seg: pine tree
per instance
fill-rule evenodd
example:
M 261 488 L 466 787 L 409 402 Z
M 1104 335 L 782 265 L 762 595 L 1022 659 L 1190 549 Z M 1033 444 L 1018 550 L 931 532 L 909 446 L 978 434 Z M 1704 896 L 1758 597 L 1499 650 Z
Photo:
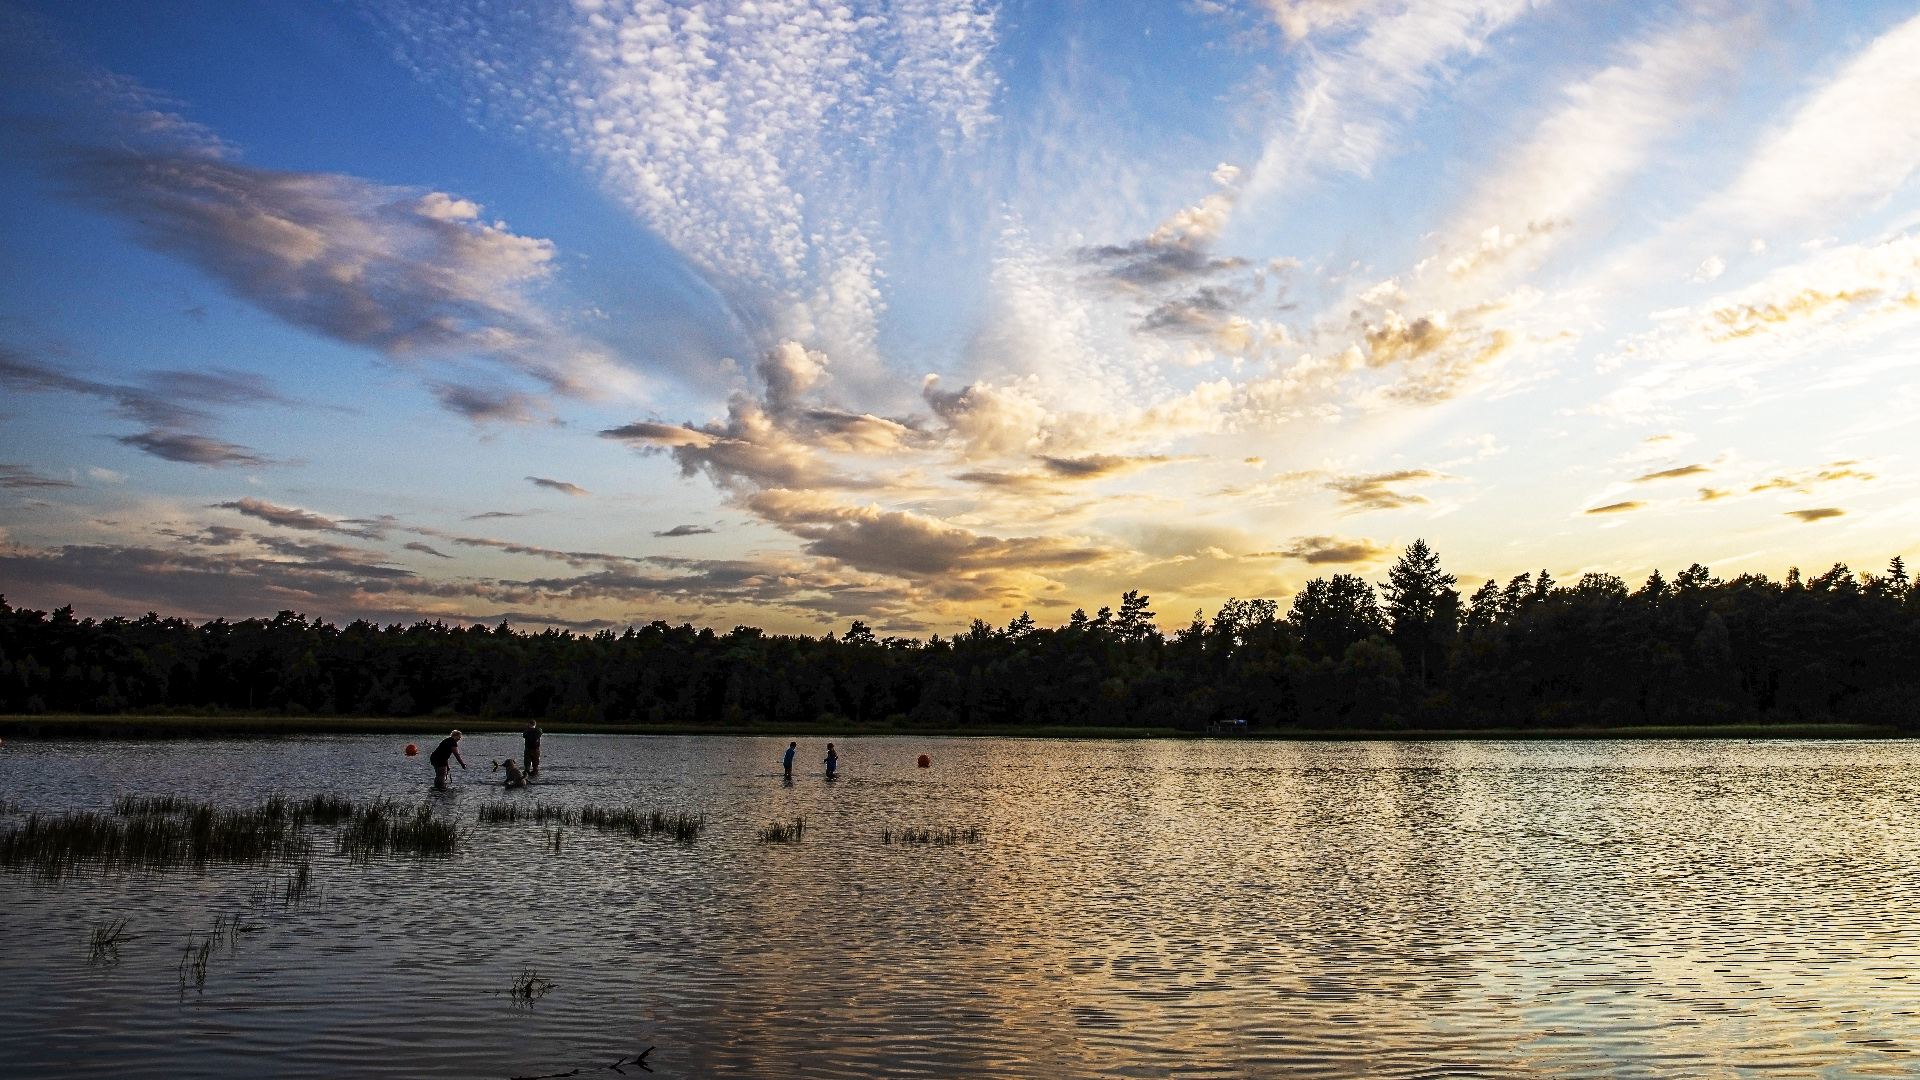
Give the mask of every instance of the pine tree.
M 1428 685 L 1431 676 L 1444 666 L 1446 649 L 1457 629 L 1460 603 L 1456 576 L 1442 572 L 1438 556 L 1423 539 L 1416 539 L 1388 572 L 1388 583 L 1382 588 L 1393 639 L 1410 666 L 1416 670 L 1423 686 Z M 1540 580 L 1547 580 L 1543 570 Z

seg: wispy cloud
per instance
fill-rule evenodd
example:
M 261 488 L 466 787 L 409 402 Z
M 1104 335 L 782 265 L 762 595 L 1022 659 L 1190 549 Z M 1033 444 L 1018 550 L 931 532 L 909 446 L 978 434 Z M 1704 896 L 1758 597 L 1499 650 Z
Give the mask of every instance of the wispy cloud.
M 543 477 L 529 476 L 525 478 L 538 487 L 556 491 L 574 497 L 586 497 L 591 494 L 585 489 L 571 483 Z
M 1786 516 L 1794 517 L 1804 523 L 1810 523 L 1846 515 L 1846 510 L 1839 508 L 1830 507 L 1822 508 L 1796 510 L 1786 512 Z
M 77 487 L 77 483 L 67 480 L 42 476 L 25 466 L 14 464 L 0 464 L 0 489 L 15 491 L 52 489 Z
M 663 531 L 657 531 L 652 534 L 657 538 L 673 538 L 707 534 L 711 534 L 716 531 L 710 527 L 682 524 Z
M 109 382 L 80 375 L 30 357 L 21 351 L 0 344 L 0 385 L 19 393 L 63 393 L 95 398 L 109 403 L 121 415 L 152 426 L 147 431 L 116 437 L 119 442 L 167 460 L 214 466 L 257 466 L 271 463 L 253 450 L 197 432 L 216 420 L 212 407 L 291 405 L 262 378 L 251 373 L 219 369 L 208 371 L 153 371 L 140 374 L 136 383 Z

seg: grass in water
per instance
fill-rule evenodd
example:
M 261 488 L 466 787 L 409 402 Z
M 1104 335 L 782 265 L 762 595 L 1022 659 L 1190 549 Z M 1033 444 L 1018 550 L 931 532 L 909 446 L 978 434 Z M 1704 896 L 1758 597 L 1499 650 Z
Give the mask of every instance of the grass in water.
M 423 804 L 410 813 L 388 799 L 355 808 L 351 821 L 342 827 L 336 838 L 336 851 L 355 861 L 364 861 L 380 854 L 410 854 L 419 856 L 452 854 L 457 848 L 458 830 L 453 823 L 434 818 L 431 806 Z
M 883 844 L 901 843 L 942 846 L 980 841 L 982 831 L 977 827 L 948 827 L 942 828 L 903 829 L 897 832 L 890 828 L 883 828 L 881 838 Z
M 0 833 L 0 866 L 32 869 L 51 879 L 62 878 L 87 862 L 108 867 L 157 868 L 214 863 L 276 862 L 305 857 L 311 848 L 297 820 L 273 800 L 256 810 L 231 810 L 173 800 L 157 800 L 144 803 L 122 799 L 119 804 L 129 813 L 103 814 L 83 811 L 54 816 L 31 814 L 23 823 Z
M 197 989 L 204 989 L 210 960 L 215 943 L 212 934 L 202 937 L 191 931 L 178 967 L 179 986 L 183 992 L 190 984 Z
M 579 824 L 610 832 L 624 832 L 636 838 L 664 835 L 683 845 L 691 845 L 705 828 L 705 815 L 682 812 L 671 814 L 660 811 L 645 812 L 629 807 L 611 808 L 589 805 L 581 808 L 578 817 Z
M 757 840 L 768 843 L 792 843 L 801 841 L 805 828 L 805 817 L 796 817 L 787 822 L 776 822 L 756 831 Z
M 119 945 L 124 940 L 127 923 L 125 917 L 96 926 L 93 930 L 90 942 L 89 963 L 103 962 L 109 964 L 116 963 L 119 959 Z
M 534 969 L 528 968 L 523 970 L 508 992 L 509 996 L 517 1001 L 530 1004 L 552 990 L 556 984 L 540 977 Z
M 288 906 L 299 904 L 306 898 L 312 886 L 312 875 L 310 862 L 303 860 L 290 876 L 284 888 L 283 901 Z
M 562 825 L 576 824 L 577 816 L 574 811 L 558 805 L 546 804 L 529 805 L 511 801 L 482 804 L 479 810 L 479 821 L 486 824 L 512 824 L 524 819 L 536 824 L 556 823 Z

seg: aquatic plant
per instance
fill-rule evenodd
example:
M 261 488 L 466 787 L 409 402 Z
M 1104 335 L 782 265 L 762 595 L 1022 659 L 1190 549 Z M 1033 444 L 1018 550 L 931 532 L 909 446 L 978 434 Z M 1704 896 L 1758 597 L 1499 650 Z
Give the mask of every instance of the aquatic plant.
M 538 999 L 553 989 L 556 984 L 552 981 L 541 978 L 533 968 L 525 968 L 508 991 L 509 996 L 520 1002 L 529 1003 Z
M 478 811 L 478 820 L 484 824 L 509 824 L 519 821 L 521 809 L 520 804 L 510 801 L 482 804 Z
M 119 945 L 124 939 L 128 919 L 121 918 L 95 926 L 92 932 L 90 941 L 89 962 L 104 962 L 109 964 L 117 962 L 119 958 Z
M 629 807 L 610 808 L 588 805 L 581 808 L 578 815 L 578 823 L 608 832 L 624 832 L 636 838 L 664 835 L 684 845 L 691 845 L 705 828 L 705 815 L 685 812 L 669 814 L 662 811 L 645 812 Z
M 146 796 L 126 795 L 116 799 L 113 805 L 114 813 L 124 816 L 138 816 L 167 814 L 186 811 L 194 805 L 191 801 L 175 796 Z
M 338 796 L 326 794 L 319 794 L 313 796 L 298 806 L 297 815 L 316 825 L 332 825 L 350 819 L 356 807 L 351 800 Z
M 286 905 L 293 905 L 299 903 L 305 899 L 312 885 L 311 865 L 309 861 L 303 860 L 290 876 L 284 889 L 283 900 Z
M 881 838 L 883 844 L 901 843 L 942 846 L 977 841 L 981 840 L 982 830 L 978 827 L 947 827 L 943 828 L 909 828 L 896 832 L 890 828 L 883 828 Z
M 351 819 L 336 836 L 336 851 L 354 861 L 364 861 L 381 854 L 445 855 L 454 853 L 457 847 L 458 829 L 454 824 L 434 817 L 431 805 L 423 804 L 410 813 L 393 801 L 382 800 L 356 808 Z
M 561 829 L 553 828 L 547 830 L 545 834 L 551 853 L 557 855 L 561 853 L 564 833 Z
M 552 804 L 528 804 L 507 800 L 482 805 L 478 812 L 479 821 L 488 824 L 512 824 L 524 819 L 536 824 L 556 823 L 562 825 L 573 825 L 577 819 L 576 812 L 568 808 Z
M 210 960 L 214 945 L 214 938 L 210 935 L 202 937 L 190 931 L 178 968 L 179 985 L 183 992 L 190 984 L 197 989 L 204 989 Z M 195 948 L 197 938 L 199 948 Z
M 792 843 L 801 841 L 805 828 L 805 817 L 797 816 L 786 822 L 775 822 L 757 831 L 756 835 L 758 840 L 769 843 Z
M 311 846 L 284 810 L 223 810 L 207 804 L 185 804 L 185 812 L 135 807 L 135 816 L 126 817 L 82 811 L 53 816 L 30 814 L 23 823 L 0 833 L 0 867 L 30 867 L 46 877 L 57 879 L 90 862 L 109 867 L 162 868 L 218 862 L 280 861 L 306 856 Z

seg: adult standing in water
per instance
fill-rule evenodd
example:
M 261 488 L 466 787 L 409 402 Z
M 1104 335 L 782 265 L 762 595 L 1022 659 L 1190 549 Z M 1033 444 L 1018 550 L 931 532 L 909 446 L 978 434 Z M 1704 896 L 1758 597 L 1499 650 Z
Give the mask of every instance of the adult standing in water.
M 464 771 L 467 767 L 457 748 L 463 734 L 456 729 L 451 731 L 449 736 L 440 743 L 430 756 L 430 760 L 435 770 L 434 790 L 445 790 L 449 787 L 450 777 L 449 758 L 458 760 Z
M 537 776 L 539 772 L 541 738 L 543 731 L 535 719 L 529 719 L 523 732 L 524 748 L 523 762 L 527 777 Z
M 838 755 L 832 743 L 828 743 L 824 761 L 827 779 L 835 779 L 837 770 Z
M 791 780 L 794 760 L 797 752 L 797 741 L 791 743 L 783 755 L 783 770 L 785 779 Z

